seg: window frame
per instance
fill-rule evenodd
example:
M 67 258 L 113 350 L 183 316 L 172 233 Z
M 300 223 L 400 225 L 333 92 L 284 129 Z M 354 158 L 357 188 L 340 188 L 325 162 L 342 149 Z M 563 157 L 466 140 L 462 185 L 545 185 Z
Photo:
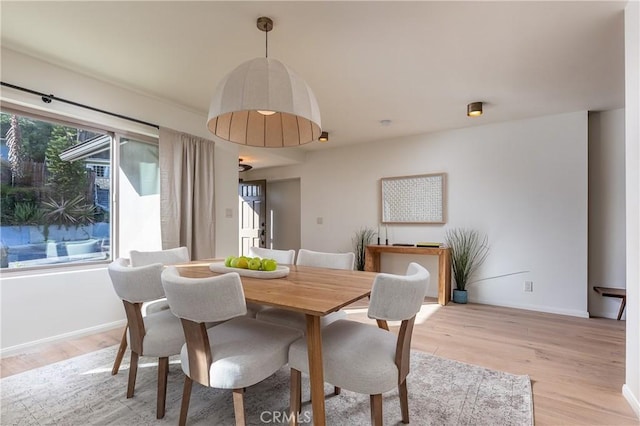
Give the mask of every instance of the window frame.
M 17 268 L 0 268 L 0 274 L 22 275 L 43 274 L 50 272 L 72 271 L 103 268 L 114 260 L 119 257 L 119 195 L 120 145 L 123 138 L 135 140 L 153 145 L 159 146 L 159 139 L 150 135 L 98 123 L 88 121 L 84 119 L 66 116 L 55 112 L 36 109 L 2 100 L 0 104 L 0 111 L 7 114 L 13 114 L 50 123 L 109 135 L 111 139 L 109 148 L 110 152 L 110 198 L 109 202 L 110 208 L 110 250 L 108 259 L 82 262 L 74 262 L 36 266 L 29 266 Z

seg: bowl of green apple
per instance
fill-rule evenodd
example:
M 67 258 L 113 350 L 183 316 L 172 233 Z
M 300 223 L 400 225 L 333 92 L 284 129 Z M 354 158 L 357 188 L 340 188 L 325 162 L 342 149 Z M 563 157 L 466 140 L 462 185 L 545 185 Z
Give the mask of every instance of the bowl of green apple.
M 214 272 L 221 273 L 236 272 L 242 276 L 267 279 L 285 277 L 289 272 L 289 268 L 278 264 L 274 259 L 256 257 L 238 256 L 227 256 L 223 262 L 214 262 L 209 265 L 210 270 Z

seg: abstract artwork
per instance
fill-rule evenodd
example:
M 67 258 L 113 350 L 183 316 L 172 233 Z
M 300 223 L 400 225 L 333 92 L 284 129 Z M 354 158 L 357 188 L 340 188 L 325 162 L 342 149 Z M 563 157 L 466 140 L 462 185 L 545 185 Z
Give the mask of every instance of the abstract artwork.
M 445 186 L 446 176 L 444 173 L 381 178 L 381 195 L 382 223 L 421 223 L 444 224 L 446 220 L 446 201 Z

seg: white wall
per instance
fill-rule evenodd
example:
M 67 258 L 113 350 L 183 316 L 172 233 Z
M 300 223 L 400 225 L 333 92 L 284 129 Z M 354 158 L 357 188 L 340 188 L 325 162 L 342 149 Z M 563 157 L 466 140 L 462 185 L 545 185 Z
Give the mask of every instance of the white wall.
M 589 312 L 591 316 L 617 318 L 618 310 L 621 303 L 620 299 L 601 296 L 593 290 L 594 286 L 626 288 L 625 227 L 625 139 L 624 129 L 625 115 L 624 109 L 610 111 L 589 113 L 589 194 L 588 199 L 589 207 L 588 230 L 589 246 L 588 250 Z
M 89 329 L 93 330 L 113 326 L 115 321 L 124 319 L 124 311 L 112 288 L 105 266 L 97 270 L 84 268 L 76 271 L 55 272 L 34 275 L 21 272 L 3 272 L 0 283 L 2 347 L 2 355 L 9 354 L 29 343 L 53 339 Z M 211 138 L 206 126 L 206 115 L 199 113 L 83 75 L 76 73 L 7 49 L 2 48 L 2 81 L 74 101 L 207 138 Z M 238 148 L 233 144 L 216 142 L 215 158 L 216 236 L 216 253 L 234 252 L 237 246 L 237 189 L 238 175 L 237 168 Z M 156 130 L 54 101 L 45 105 L 38 97 L 2 87 L 1 100 L 50 111 L 106 125 L 150 135 L 158 135 Z M 224 218 L 225 208 L 230 208 L 234 213 L 232 218 Z
M 267 225 L 267 231 L 270 235 L 267 239 L 267 247 L 275 249 L 279 249 L 286 250 L 293 249 L 297 251 L 300 247 L 300 179 L 289 179 L 287 180 L 273 181 L 267 182 L 266 198 L 267 218 L 271 225 Z
M 636 1 L 629 1 L 625 11 L 625 81 L 626 179 L 626 257 L 627 261 L 626 270 L 627 295 L 626 348 L 626 377 L 623 394 L 640 419 L 640 171 L 640 29 L 640 3 Z
M 377 228 L 379 221 L 379 179 L 385 177 L 447 172 L 448 212 L 447 225 L 398 225 L 389 227 L 390 242 L 442 241 L 446 227 L 471 226 L 488 234 L 491 250 L 487 261 L 479 272 L 478 278 L 525 272 L 475 283 L 469 287 L 469 301 L 587 317 L 587 112 L 567 114 L 489 125 L 368 144 L 365 150 L 357 145 L 331 150 L 310 152 L 306 162 L 300 165 L 251 171 L 251 179 L 280 179 L 300 177 L 302 194 L 302 247 L 327 251 L 350 251 L 352 234 L 362 226 Z M 382 257 L 383 270 L 401 273 L 407 260 L 389 260 Z M 534 293 L 524 293 L 524 280 L 534 281 Z M 435 259 L 420 258 L 427 268 L 435 272 Z M 323 224 L 317 225 L 317 218 L 322 218 Z

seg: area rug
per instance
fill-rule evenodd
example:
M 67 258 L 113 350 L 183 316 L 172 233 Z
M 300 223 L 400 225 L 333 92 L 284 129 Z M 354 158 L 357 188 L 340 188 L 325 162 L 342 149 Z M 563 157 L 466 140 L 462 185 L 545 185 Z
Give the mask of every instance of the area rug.
M 126 356 L 119 374 L 113 377 L 110 373 L 117 346 L 108 348 L 0 380 L 1 404 L 1 425 L 176 425 L 178 419 L 184 378 L 178 359 L 171 359 L 165 418 L 159 420 L 155 419 L 157 375 L 156 363 L 153 358 L 141 357 L 134 398 L 126 399 L 128 355 Z M 412 425 L 533 425 L 533 403 L 529 376 L 517 376 L 414 351 L 411 355 L 411 372 L 408 378 L 410 420 Z M 289 399 L 289 369 L 285 367 L 261 383 L 246 389 L 245 397 L 245 410 L 248 425 L 286 424 Z M 211 389 L 194 383 L 187 425 L 234 425 L 232 395 L 230 391 Z M 370 425 L 369 397 L 344 390 L 339 396 L 332 395 L 333 387 L 327 385 L 325 389 L 327 425 Z M 397 389 L 383 395 L 384 425 L 402 424 Z M 303 374 L 303 401 L 301 423 L 311 424 L 312 413 L 308 390 L 308 379 Z

